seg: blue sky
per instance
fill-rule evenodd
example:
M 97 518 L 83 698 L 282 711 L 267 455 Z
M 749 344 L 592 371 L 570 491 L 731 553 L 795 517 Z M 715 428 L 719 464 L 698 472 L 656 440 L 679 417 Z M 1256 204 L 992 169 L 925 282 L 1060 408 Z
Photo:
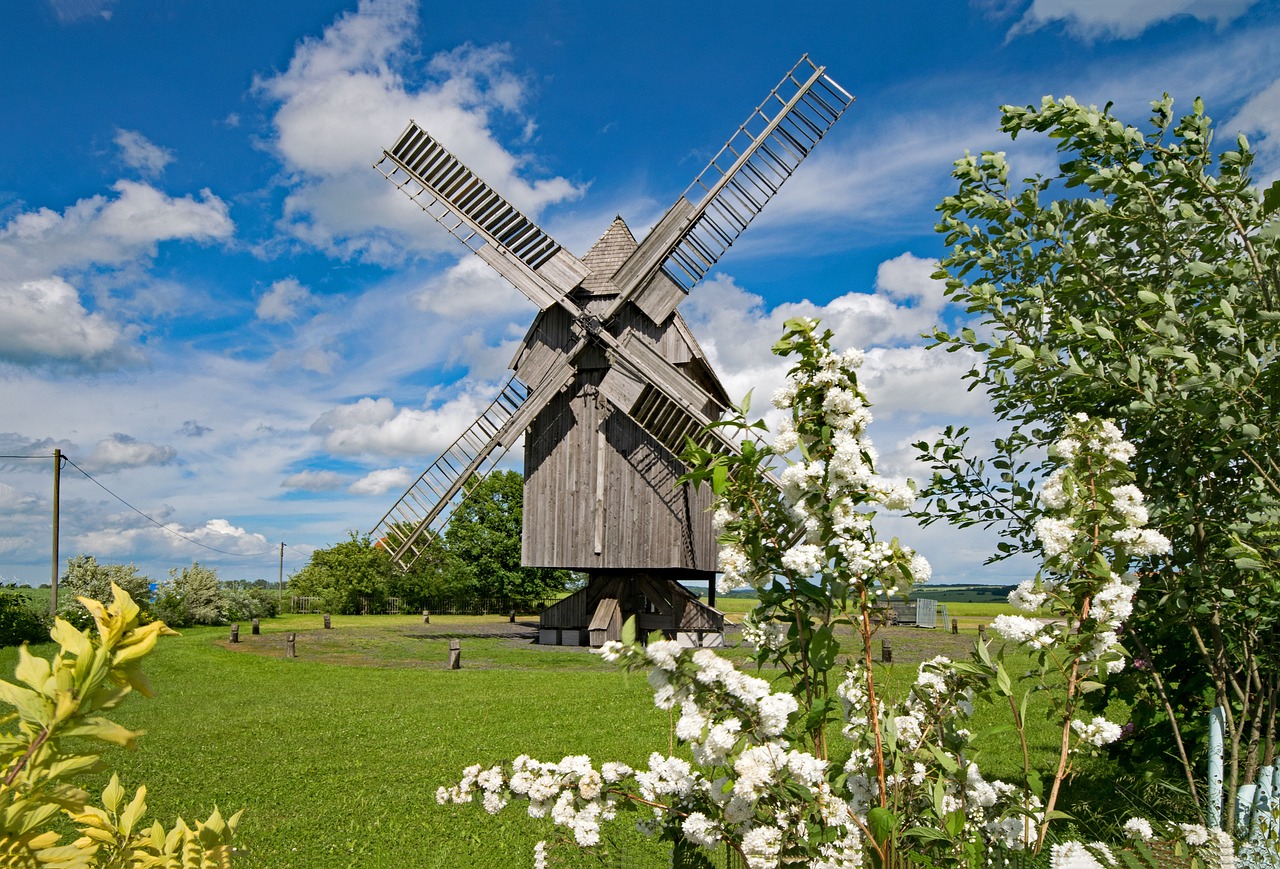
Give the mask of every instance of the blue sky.
M 1019 176 L 1053 168 L 1048 143 L 1000 136 L 997 106 L 1069 94 L 1142 123 L 1149 101 L 1168 91 L 1183 108 L 1202 95 L 1224 138 L 1244 131 L 1260 153 L 1259 182 L 1280 177 L 1280 9 L 1260 0 L 1007 0 L 816 4 L 666 2 L 645 4 L 279 0 L 11 0 L 0 15 L 3 135 L 0 139 L 0 455 L 50 455 L 56 446 L 128 506 L 70 467 L 62 473 L 62 554 L 134 562 L 154 577 L 197 559 L 229 578 L 275 578 L 281 540 L 288 574 L 313 550 L 370 528 L 405 487 L 490 399 L 535 309 L 370 168 L 411 116 L 568 248 L 581 256 L 618 213 L 642 236 L 800 54 L 807 52 L 858 100 L 681 310 L 732 394 L 770 395 L 783 371 L 767 351 L 788 315 L 819 316 L 836 330 L 838 343 L 869 348 L 865 379 L 877 412 L 871 431 L 887 473 L 920 476 L 909 444 L 951 423 L 989 429 L 985 400 L 963 389 L 964 359 L 926 353 L 919 332 L 958 321 L 929 275 L 941 250 L 932 207 L 950 190 L 949 165 L 967 150 L 1007 150 Z M 48 581 L 53 461 L 0 460 L 0 581 Z M 1026 563 L 982 567 L 990 536 L 888 523 L 932 560 L 937 581 L 1014 581 L 1026 576 Z

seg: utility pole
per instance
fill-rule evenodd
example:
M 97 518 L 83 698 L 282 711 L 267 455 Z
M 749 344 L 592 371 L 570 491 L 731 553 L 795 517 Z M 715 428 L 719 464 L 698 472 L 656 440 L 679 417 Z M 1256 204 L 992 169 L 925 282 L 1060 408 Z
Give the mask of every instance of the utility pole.
M 278 599 L 280 604 L 282 605 L 283 595 L 283 563 L 285 543 L 282 541 L 280 545 L 279 579 L 279 592 Z
M 54 460 L 53 491 L 52 544 L 52 560 L 50 592 L 50 615 L 56 615 L 58 608 L 59 547 L 60 495 L 60 470 L 62 458 L 60 448 L 55 448 L 53 455 Z

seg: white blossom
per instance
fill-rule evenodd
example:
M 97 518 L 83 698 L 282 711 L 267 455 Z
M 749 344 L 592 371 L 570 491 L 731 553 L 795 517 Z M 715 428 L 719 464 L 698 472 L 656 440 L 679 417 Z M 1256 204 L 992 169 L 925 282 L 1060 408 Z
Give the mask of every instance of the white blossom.
M 1079 720 L 1073 720 L 1070 725 L 1082 742 L 1098 747 L 1114 742 L 1120 738 L 1122 731 L 1120 725 L 1114 723 L 1101 716 L 1096 716 L 1089 724 Z
M 1154 837 L 1154 831 L 1149 821 L 1141 817 L 1132 817 L 1123 824 L 1122 828 L 1131 838 L 1146 841 L 1151 841 Z
M 1043 623 L 1038 620 L 1022 616 L 1002 614 L 996 617 L 991 624 L 993 630 L 1009 641 L 1021 644 L 1031 641 L 1043 628 Z

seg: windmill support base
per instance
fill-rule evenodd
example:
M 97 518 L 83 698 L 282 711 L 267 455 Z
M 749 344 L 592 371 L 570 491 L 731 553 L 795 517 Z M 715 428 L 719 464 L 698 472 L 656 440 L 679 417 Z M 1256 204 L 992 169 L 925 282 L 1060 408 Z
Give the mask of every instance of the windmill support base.
M 700 601 L 679 580 L 704 581 L 705 573 L 685 570 L 615 570 L 592 572 L 586 587 L 551 606 L 540 615 L 539 644 L 599 648 L 606 642 L 620 639 L 623 624 L 632 617 L 636 622 L 636 636 L 643 641 L 654 631 L 687 647 L 722 647 L 724 643 L 724 614 Z

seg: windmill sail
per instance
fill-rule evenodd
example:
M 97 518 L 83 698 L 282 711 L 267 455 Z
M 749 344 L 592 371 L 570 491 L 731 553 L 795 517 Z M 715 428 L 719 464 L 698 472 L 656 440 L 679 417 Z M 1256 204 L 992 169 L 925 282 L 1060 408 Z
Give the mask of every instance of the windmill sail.
M 502 459 L 523 434 L 533 420 L 575 376 L 574 360 L 586 343 L 572 347 L 532 390 L 518 377 L 513 374 L 486 409 L 410 487 L 376 525 L 370 536 L 382 542 L 397 563 L 406 570 L 426 551 L 432 538 L 446 526 L 454 508 L 469 494 L 468 482 L 474 478 L 483 479 Z
M 517 438 L 511 438 L 504 445 L 498 436 L 529 398 L 529 388 L 514 376 L 509 379 L 493 402 L 413 484 L 378 523 L 371 536 L 379 540 L 403 569 L 408 569 L 426 550 L 432 538 L 443 529 L 452 510 L 465 496 L 465 483 L 473 476 L 484 477 L 496 466 Z
M 853 97 L 805 55 L 752 113 L 693 182 L 651 234 L 613 279 L 622 292 L 618 304 L 629 298 L 657 322 L 662 322 L 688 292 L 715 264 L 853 101 Z
M 440 224 L 489 263 L 543 310 L 558 302 L 589 274 L 589 270 L 411 120 L 392 148 L 374 166 Z

